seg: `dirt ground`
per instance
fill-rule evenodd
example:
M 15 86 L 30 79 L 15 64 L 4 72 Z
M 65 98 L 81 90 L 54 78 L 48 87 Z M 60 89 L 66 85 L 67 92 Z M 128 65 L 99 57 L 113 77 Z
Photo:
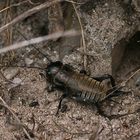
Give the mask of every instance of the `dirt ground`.
M 140 106 L 140 72 L 135 75 L 126 85 L 122 90 L 127 91 L 131 91 L 131 93 L 111 98 L 116 101 L 107 101 L 101 108 L 108 114 L 114 115 L 121 114 L 128 114 L 128 115 L 110 120 L 98 114 L 97 110 L 95 106 L 82 104 L 70 99 L 65 99 L 63 103 L 64 104 L 58 116 L 55 115 L 58 107 L 59 99 L 62 93 L 58 91 L 48 93 L 46 89 L 48 83 L 44 77 L 40 73 L 45 72 L 37 69 L 25 68 L 9 67 L 7 68 L 2 68 L 1 71 L 8 80 L 12 81 L 12 83 L 4 79 L 1 74 L 0 85 L 0 95 L 20 120 L 19 123 L 12 114 L 0 103 L 0 140 L 24 140 L 28 139 L 24 132 L 23 127 L 30 134 L 31 139 L 42 140 L 127 140 L 125 139 L 136 140 L 140 139 L 140 112 L 139 114 Z M 121 6 L 120 1 L 114 1 L 104 1 L 97 3 L 91 7 L 86 8 L 79 5 L 77 5 L 78 12 L 82 21 L 84 30 L 87 49 L 87 54 L 91 54 L 87 58 L 87 71 L 93 76 L 98 75 L 102 75 L 106 73 L 111 73 L 111 50 L 115 44 L 119 41 L 122 36 L 128 33 L 133 25 L 134 27 L 133 21 L 136 21 L 138 13 L 137 7 L 128 11 L 124 7 L 126 6 Z M 0 46 L 1 48 L 10 44 L 18 41 L 24 40 L 23 36 L 19 32 L 19 31 L 25 35 L 27 39 L 43 35 L 48 33 L 48 17 L 47 19 L 48 10 L 46 9 L 23 20 L 22 22 L 18 23 L 8 30 L 4 31 L 0 39 Z M 138 30 L 135 39 L 129 40 L 122 60 L 115 77 L 117 84 L 119 84 L 140 68 L 140 36 Z M 22 65 L 45 67 L 48 61 L 36 50 L 32 47 L 27 47 L 25 48 L 1 55 L 1 65 L 14 66 L 24 66 Z M 62 42 L 59 43 L 52 41 L 50 42 L 41 43 L 37 45 L 43 53 L 48 54 L 53 61 L 59 60 L 59 48 Z M 83 55 L 73 50 L 69 50 L 66 55 L 63 55 L 63 62 L 72 65 L 77 71 L 83 68 Z M 7 17 L 6 16 L 5 12 L 0 13 L 0 19 L 4 19 L 6 19 L 4 23 L 0 20 L 1 26 L 5 24 L 18 15 L 35 6 L 28 2 L 23 5 L 12 7 Z M 18 0 L 13 0 L 12 3 L 18 3 Z M 120 35 L 120 30 L 123 33 Z M 12 33 L 12 38 L 10 41 L 11 35 Z M 90 2 L 87 6 L 91 5 Z

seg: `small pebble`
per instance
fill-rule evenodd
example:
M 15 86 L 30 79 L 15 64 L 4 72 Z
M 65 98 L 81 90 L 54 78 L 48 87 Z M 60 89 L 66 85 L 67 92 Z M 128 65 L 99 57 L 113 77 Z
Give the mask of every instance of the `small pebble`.
M 32 101 L 29 105 L 29 107 L 34 107 L 39 106 L 39 105 L 38 101 Z
M 12 82 L 15 84 L 21 84 L 22 80 L 19 78 L 14 78 Z
M 3 72 L 5 73 L 3 73 L 7 80 L 8 79 L 9 80 L 13 78 L 18 74 L 19 70 L 18 68 L 10 68 L 10 67 Z
M 83 120 L 83 118 L 79 116 L 75 119 L 79 121 Z
M 130 104 L 130 100 L 128 99 L 127 99 L 123 101 L 125 105 L 126 104 Z
M 140 75 L 137 79 L 135 84 L 137 87 L 140 86 Z
M 24 105 L 26 105 L 26 100 L 24 99 L 20 99 L 21 106 L 22 105 L 26 106 Z
M 33 59 L 27 58 L 25 58 L 25 61 L 26 65 L 31 65 L 33 63 Z

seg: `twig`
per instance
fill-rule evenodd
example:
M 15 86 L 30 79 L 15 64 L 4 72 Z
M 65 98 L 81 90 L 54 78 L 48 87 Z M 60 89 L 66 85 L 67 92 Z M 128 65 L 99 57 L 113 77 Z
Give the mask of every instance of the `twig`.
M 140 69 L 137 70 L 128 78 L 123 82 L 120 84 L 123 86 L 125 86 L 127 82 L 131 79 L 139 72 L 140 72 Z
M 55 39 L 60 37 L 69 36 L 75 36 L 81 34 L 77 31 L 73 30 L 68 30 L 70 31 L 60 32 L 55 33 L 48 35 L 44 36 L 31 39 L 31 40 L 22 41 L 18 43 L 16 43 L 12 45 L 5 47 L 1 49 L 0 50 L 0 54 L 6 52 L 20 48 L 30 45 L 38 43 L 49 40 Z
M 34 131 L 36 122 L 35 119 L 35 117 L 33 113 L 32 112 L 32 116 L 31 119 L 33 124 L 32 131 Z
M 74 48 L 73 50 L 83 55 L 85 55 L 91 57 L 95 60 L 95 56 L 94 55 L 87 52 L 86 53 L 82 52 L 84 51 L 78 50 Z
M 5 108 L 7 108 L 12 115 L 14 116 L 18 123 L 18 124 L 22 124 L 18 117 L 16 115 L 7 104 L 0 95 L 0 100 L 1 100 Z M 29 140 L 33 140 L 32 139 L 27 131 L 24 127 L 22 127 L 22 128 L 24 132 L 27 136 Z M 20 125 L 23 126 L 24 126 L 25 125 Z
M 36 2 L 38 3 L 35 3 L 30 0 L 26 0 L 15 4 L 13 4 L 10 6 L 8 6 L 4 8 L 1 10 L 0 9 L 0 13 L 5 11 L 6 10 L 10 8 L 19 6 L 28 2 L 33 5 L 38 4 L 40 3 Z M 75 2 L 70 0 L 65 0 L 65 1 L 77 4 L 81 4 L 79 5 L 84 4 L 84 3 Z
M 9 23 L 12 19 L 12 14 L 11 5 L 11 1 L 10 0 L 6 0 L 6 5 L 5 6 L 10 8 L 8 9 L 6 9 L 4 13 L 4 24 L 5 24 Z M 4 31 L 5 35 L 3 37 L 4 42 L 5 40 L 5 45 L 7 46 L 12 44 L 13 40 L 13 28 L 11 27 L 9 28 Z M 12 51 L 8 54 L 6 55 L 8 56 L 6 56 L 8 60 L 11 60 L 9 61 L 8 62 L 8 63 L 13 60 L 14 56 L 14 52 Z
M 82 38 L 82 42 L 83 52 L 86 53 L 86 46 L 84 32 L 83 27 L 81 21 L 81 20 L 78 13 L 74 3 L 72 3 L 73 6 L 78 19 L 80 25 Z M 86 71 L 87 63 L 87 56 L 85 55 L 83 55 L 84 64 L 84 68 Z
M 19 3 L 13 4 L 4 8 L 1 10 L 0 9 L 0 13 L 5 11 L 6 10 L 7 10 L 13 7 L 20 6 L 22 4 L 29 2 L 29 0 L 24 0 L 26 1 L 23 1 Z
M 41 4 L 38 2 L 35 3 L 30 0 L 26 0 L 31 4 L 34 5 L 37 4 Z
M 66 0 L 64 1 L 68 2 L 81 5 L 85 3 L 86 2 L 77 2 L 70 0 Z
M 58 2 L 65 1 L 63 0 L 53 0 L 55 1 L 50 0 L 46 2 L 35 7 L 31 9 L 30 9 L 22 14 L 18 16 L 10 22 L 0 28 L 0 32 L 1 32 L 13 25 L 22 20 L 28 17 L 28 16 L 32 16 L 31 15 L 36 13 L 39 12 L 39 11 L 51 6 L 52 5 Z
M 139 68 L 138 70 L 137 70 L 128 78 L 124 81 L 110 89 L 116 88 L 114 89 L 116 90 L 114 90 L 105 97 L 106 98 L 112 94 L 119 89 L 126 86 L 126 84 L 131 78 L 132 80 L 132 76 L 133 78 L 140 70 Z
M 6 35 L 6 44 L 8 45 L 12 44 L 12 37 L 13 39 L 12 34 L 12 28 L 8 28 L 10 29 L 7 29 L 5 33 Z M 11 8 L 10 8 L 6 10 L 5 14 L 5 18 L 4 19 L 6 25 L 10 20 L 11 22 L 11 17 L 12 13 Z M 11 3 L 10 0 L 7 0 L 6 7 L 10 7 Z

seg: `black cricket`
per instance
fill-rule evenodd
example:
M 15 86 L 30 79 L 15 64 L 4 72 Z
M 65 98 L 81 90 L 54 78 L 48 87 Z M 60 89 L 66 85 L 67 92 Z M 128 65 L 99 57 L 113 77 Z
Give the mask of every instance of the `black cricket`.
M 96 106 L 98 109 L 99 114 L 102 114 L 100 115 L 110 118 L 115 116 L 109 116 L 102 111 L 100 107 L 100 104 L 105 101 L 109 99 L 110 101 L 111 97 L 117 96 L 123 93 L 123 91 L 120 91 L 117 87 L 114 79 L 111 75 L 107 74 L 104 75 L 99 77 L 91 77 L 86 74 L 86 71 L 83 71 L 79 72 L 75 71 L 73 67 L 67 64 L 63 64 L 61 61 L 58 61 L 54 62 L 50 62 L 46 68 L 45 69 L 45 75 L 46 79 L 49 83 L 48 90 L 48 92 L 54 91 L 54 89 L 56 89 L 63 92 L 62 97 L 61 95 L 60 99 L 57 112 L 57 115 L 61 107 L 62 101 L 63 99 L 68 97 L 81 102 L 90 103 L 96 105 Z M 107 87 L 109 86 L 102 81 L 106 80 L 109 79 L 111 84 L 111 87 Z

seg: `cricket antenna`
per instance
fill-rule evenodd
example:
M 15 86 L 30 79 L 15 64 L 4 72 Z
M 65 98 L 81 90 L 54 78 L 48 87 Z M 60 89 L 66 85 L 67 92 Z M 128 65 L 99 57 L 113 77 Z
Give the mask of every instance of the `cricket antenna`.
M 52 61 L 48 56 L 41 51 L 34 45 L 32 43 L 32 45 L 34 48 L 36 50 L 46 58 L 47 58 L 48 62 L 51 63 Z M 15 30 L 26 40 L 28 40 L 23 33 L 22 33 L 17 29 Z
M 2 65 L 4 66 L 0 66 L 0 68 L 5 68 L 3 67 L 8 68 L 6 67 L 17 68 L 17 67 L 20 68 L 32 68 L 42 70 L 44 70 L 44 68 L 33 66 L 28 66 L 24 65 L 20 66 L 10 66 Z

